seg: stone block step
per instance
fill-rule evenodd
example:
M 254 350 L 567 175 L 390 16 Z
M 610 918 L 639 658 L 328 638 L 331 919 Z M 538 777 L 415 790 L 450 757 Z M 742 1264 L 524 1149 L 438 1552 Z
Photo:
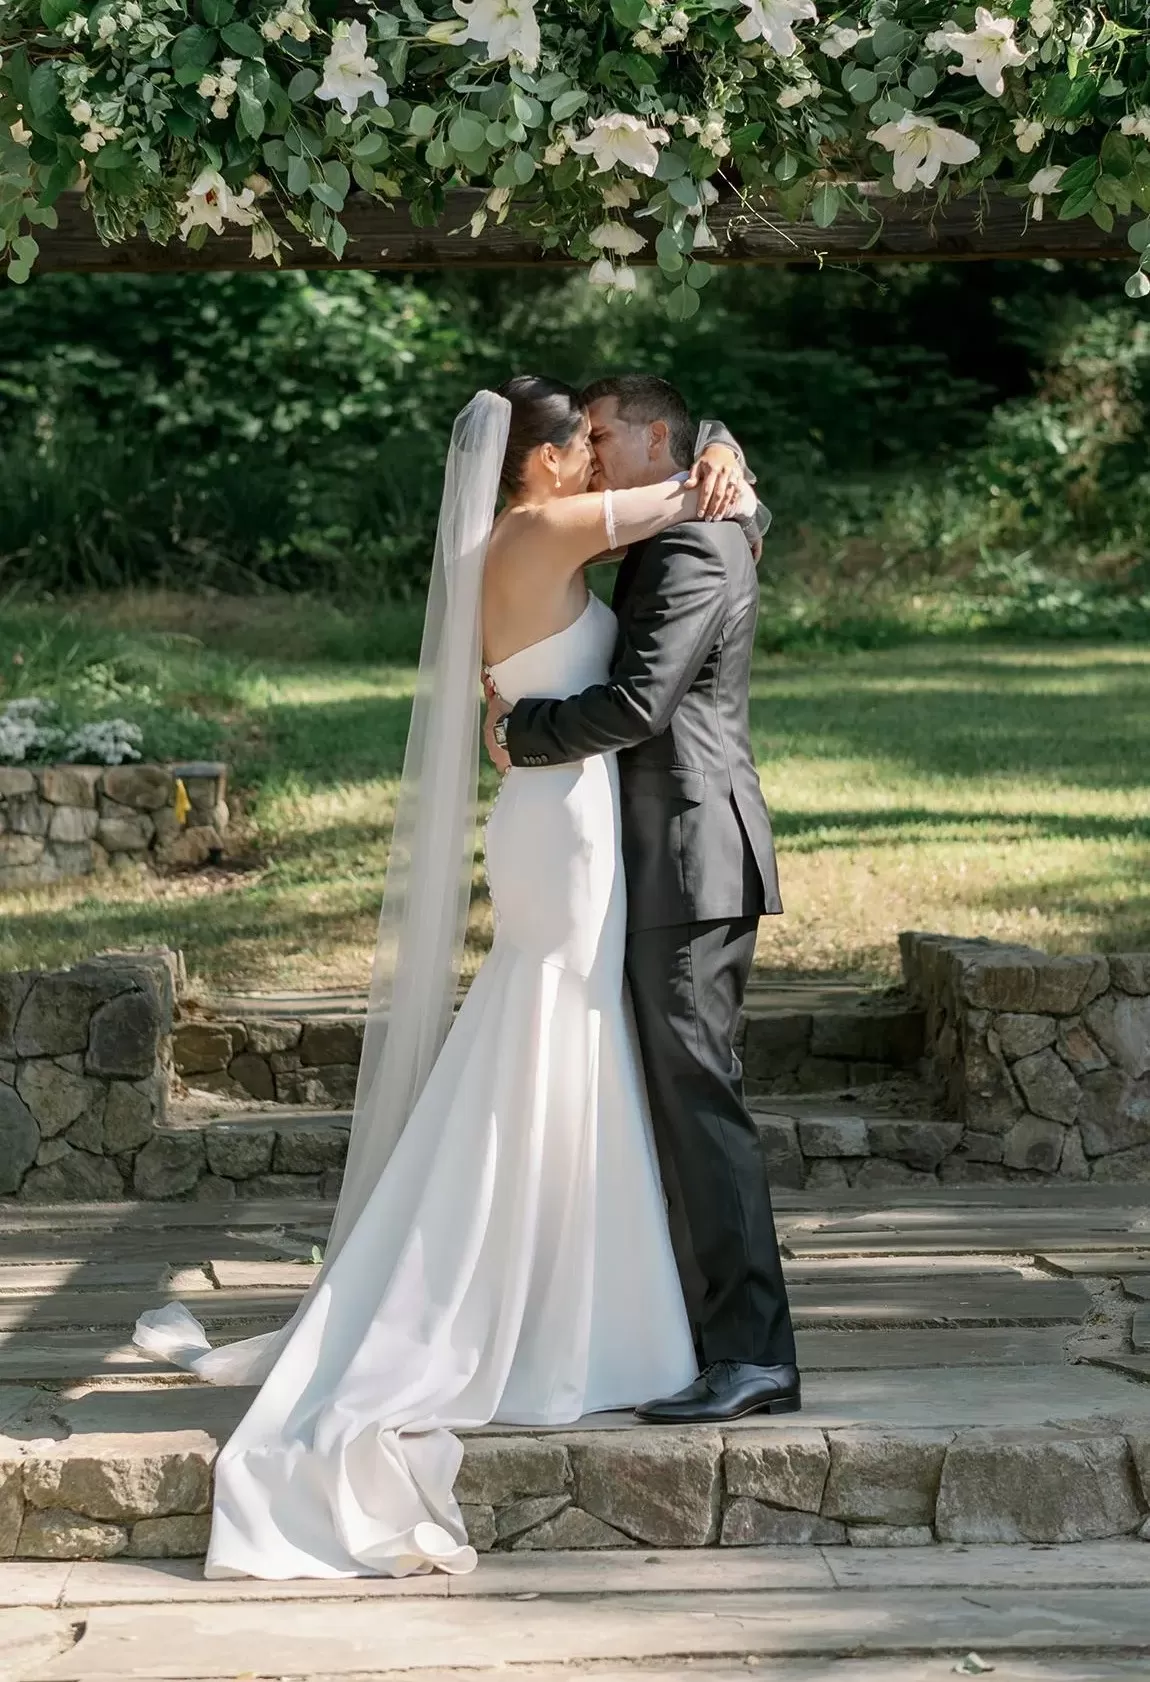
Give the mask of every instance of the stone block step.
M 959 1373 L 888 1372 L 882 1391 L 898 1404 L 884 1410 L 878 1392 L 860 1410 L 856 1375 L 827 1375 L 815 1386 L 803 1421 L 747 1421 L 721 1429 L 660 1430 L 634 1425 L 629 1415 L 601 1415 L 553 1430 L 493 1428 L 467 1433 L 457 1490 L 475 1546 L 486 1552 L 806 1545 L 846 1546 L 1068 1542 L 1134 1535 L 1145 1523 L 1150 1500 L 1150 1395 L 1098 1371 L 1036 1368 L 1007 1394 L 998 1375 Z M 185 1387 L 93 1391 L 30 1409 L 26 1428 L 9 1420 L 0 1463 L 0 1552 L 19 1559 L 195 1557 L 206 1547 L 214 1457 L 245 1409 L 251 1392 Z M 1005 1399 L 993 1429 L 982 1423 L 991 1393 Z M 1142 1394 L 1147 1402 L 1141 1413 L 1128 1402 Z
M 338 1106 L 352 1101 L 362 1042 L 365 1002 L 361 995 L 340 993 L 319 995 L 285 994 L 219 997 L 205 1014 L 185 1015 L 172 1031 L 175 1071 L 189 1087 L 234 1099 Z M 842 983 L 767 982 L 749 988 L 738 1043 L 749 1090 L 765 1093 L 825 1091 L 883 1081 L 917 1065 L 923 1054 L 925 1023 L 922 1008 L 895 991 L 872 993 Z

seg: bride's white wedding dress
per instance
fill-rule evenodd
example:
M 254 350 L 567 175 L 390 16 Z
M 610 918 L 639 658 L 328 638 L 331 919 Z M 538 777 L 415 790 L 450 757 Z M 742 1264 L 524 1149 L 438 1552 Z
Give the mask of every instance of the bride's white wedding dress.
M 492 1422 L 554 1426 L 681 1388 L 697 1371 L 669 1230 L 623 978 L 625 907 L 615 758 L 607 755 L 567 766 L 509 771 L 485 830 L 496 933 L 405 1128 L 364 1209 L 294 1325 L 244 1419 L 219 1455 L 206 1575 L 287 1578 L 468 1570 L 476 1564 L 452 1490 L 463 1450 L 451 1431 Z M 569 695 L 606 678 L 615 639 L 615 616 L 594 596 L 575 624 L 492 667 L 501 696 Z M 179 1325 L 161 1309 L 141 1322 L 142 1345 L 191 1367 L 207 1342 L 186 1314 Z

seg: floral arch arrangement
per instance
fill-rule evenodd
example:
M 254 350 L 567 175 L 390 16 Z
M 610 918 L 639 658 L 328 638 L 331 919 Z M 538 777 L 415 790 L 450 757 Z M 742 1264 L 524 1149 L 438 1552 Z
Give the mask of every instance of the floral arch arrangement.
M 309 0 L 0 0 L 0 243 L 12 281 L 27 279 L 37 254 L 36 228 L 55 225 L 54 203 L 64 190 L 81 188 L 102 239 L 113 243 L 137 232 L 198 245 L 229 223 L 250 226 L 253 256 L 277 261 L 280 236 L 265 212 L 276 203 L 300 236 L 342 258 L 348 236 L 340 217 L 351 191 L 409 203 L 417 223 L 435 224 L 453 186 L 485 190 L 470 233 L 510 218 L 529 226 L 542 245 L 585 261 L 591 283 L 625 293 L 636 285 L 630 258 L 654 258 L 668 283 L 668 311 L 682 319 L 696 312 L 716 243 L 707 216 L 720 197 L 769 198 L 781 216 L 829 226 L 845 208 L 873 217 L 875 200 L 929 188 L 941 196 L 975 193 L 989 183 L 1020 200 L 1019 216 L 1092 217 L 1104 230 L 1140 211 L 1128 235 L 1136 264 L 1125 289 L 1133 297 L 1150 295 L 1150 0 L 1015 0 L 989 7 L 924 0 L 867 0 L 844 6 L 814 0 Z

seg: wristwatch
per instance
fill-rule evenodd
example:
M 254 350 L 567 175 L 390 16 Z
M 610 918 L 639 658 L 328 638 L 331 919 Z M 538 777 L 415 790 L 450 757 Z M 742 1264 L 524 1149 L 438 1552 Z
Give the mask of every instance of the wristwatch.
M 505 713 L 495 723 L 492 728 L 492 735 L 496 745 L 505 752 L 507 748 L 507 728 L 510 715 Z

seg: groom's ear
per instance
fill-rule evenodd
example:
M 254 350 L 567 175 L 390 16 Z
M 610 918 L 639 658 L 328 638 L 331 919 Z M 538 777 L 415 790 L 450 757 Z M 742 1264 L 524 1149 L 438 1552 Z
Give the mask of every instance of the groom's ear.
M 649 424 L 648 446 L 650 459 L 654 460 L 665 452 L 669 439 L 669 426 L 664 420 L 657 420 Z

